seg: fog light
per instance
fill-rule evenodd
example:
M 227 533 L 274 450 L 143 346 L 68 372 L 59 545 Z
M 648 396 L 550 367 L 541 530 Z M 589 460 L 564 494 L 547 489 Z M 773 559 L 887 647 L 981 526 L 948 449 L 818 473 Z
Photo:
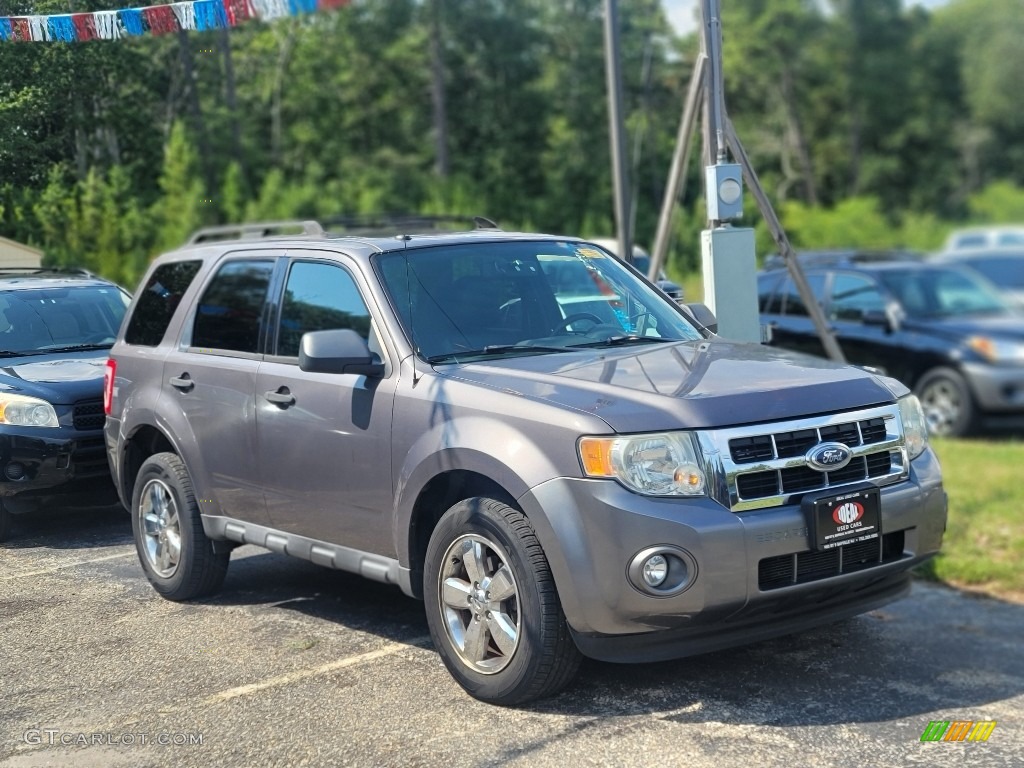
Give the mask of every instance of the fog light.
M 9 480 L 16 481 L 23 479 L 26 475 L 26 469 L 21 463 L 15 462 L 11 462 L 5 468 L 4 473 Z
M 668 573 L 668 563 L 666 558 L 662 555 L 658 554 L 649 558 L 644 562 L 642 570 L 642 577 L 647 584 L 652 587 L 659 587 L 666 580 Z

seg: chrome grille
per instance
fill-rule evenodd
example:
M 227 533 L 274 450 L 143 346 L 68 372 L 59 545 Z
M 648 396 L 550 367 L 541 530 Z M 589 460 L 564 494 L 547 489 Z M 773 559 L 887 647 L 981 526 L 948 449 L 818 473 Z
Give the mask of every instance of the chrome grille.
M 709 475 L 724 480 L 712 493 L 718 501 L 735 512 L 798 502 L 802 494 L 870 480 L 880 486 L 900 481 L 908 476 L 909 468 L 897 405 L 890 405 L 806 419 L 702 432 L 700 436 L 705 456 L 709 457 Z M 811 467 L 804 458 L 810 449 L 822 442 L 840 442 L 850 448 L 854 458 L 844 467 L 835 471 L 821 472 Z

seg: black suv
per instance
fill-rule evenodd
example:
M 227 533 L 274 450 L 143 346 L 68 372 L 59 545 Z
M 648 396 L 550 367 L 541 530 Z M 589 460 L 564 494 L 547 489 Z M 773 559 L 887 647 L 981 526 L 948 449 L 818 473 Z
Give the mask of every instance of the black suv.
M 0 271 L 0 454 L 0 542 L 9 537 L 13 514 L 30 511 L 46 500 L 57 496 L 75 505 L 116 501 L 103 444 L 103 386 L 104 364 L 131 297 L 117 285 L 84 272 L 6 268 Z
M 965 435 L 978 428 L 1015 426 L 1024 421 L 1024 316 L 1011 307 L 985 279 L 961 267 L 873 254 L 869 259 L 842 252 L 800 257 L 808 280 L 848 361 L 895 377 L 919 394 L 933 435 Z M 770 344 L 819 356 L 826 355 L 813 323 L 791 277 L 783 267 L 764 270 L 758 277 L 761 321 L 770 328 Z

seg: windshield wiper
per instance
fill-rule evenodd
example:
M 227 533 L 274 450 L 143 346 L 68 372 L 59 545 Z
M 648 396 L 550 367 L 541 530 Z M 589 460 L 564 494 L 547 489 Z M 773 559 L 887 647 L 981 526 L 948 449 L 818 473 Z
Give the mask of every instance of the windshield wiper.
M 577 346 L 592 348 L 621 346 L 626 344 L 637 343 L 664 343 L 680 341 L 679 339 L 674 339 L 655 337 L 632 335 L 617 335 L 595 342 L 579 345 Z
M 481 349 L 473 350 L 460 350 L 431 356 L 426 359 L 428 363 L 437 363 L 467 357 L 480 357 L 504 354 L 515 352 L 536 353 L 552 353 L 572 351 L 579 348 L 575 346 L 569 347 L 564 346 L 540 345 L 508 344 L 506 345 L 489 345 Z
M 33 351 L 28 354 L 43 354 L 78 351 L 87 351 L 106 350 L 111 348 L 113 344 L 87 344 L 83 345 L 72 345 L 57 347 L 48 347 Z

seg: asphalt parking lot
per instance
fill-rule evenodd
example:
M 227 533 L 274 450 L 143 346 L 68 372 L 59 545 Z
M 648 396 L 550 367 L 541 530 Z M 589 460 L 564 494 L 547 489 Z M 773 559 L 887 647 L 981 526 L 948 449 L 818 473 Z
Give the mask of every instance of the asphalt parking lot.
M 119 510 L 52 510 L 20 521 L 16 539 L 0 547 L 0 767 L 48 766 L 694 766 L 1024 766 L 1024 606 L 919 583 L 910 598 L 865 616 L 804 634 L 678 662 L 628 666 L 587 662 L 574 686 L 560 696 L 515 711 L 473 701 L 454 683 L 431 648 L 421 605 L 388 587 L 249 547 L 236 550 L 223 593 L 201 603 L 175 604 L 159 598 L 140 575 L 126 514 Z M 932 720 L 997 721 L 987 742 L 921 742 L 922 733 Z

